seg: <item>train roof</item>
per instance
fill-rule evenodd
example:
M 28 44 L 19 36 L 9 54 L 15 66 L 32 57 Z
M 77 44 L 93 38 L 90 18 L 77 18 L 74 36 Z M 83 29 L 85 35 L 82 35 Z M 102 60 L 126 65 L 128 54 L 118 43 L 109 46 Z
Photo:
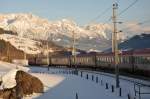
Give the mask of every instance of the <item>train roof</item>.
M 145 48 L 147 49 L 139 49 L 133 50 L 123 51 L 119 51 L 119 54 L 122 55 L 130 55 L 128 56 L 133 55 L 146 55 L 144 54 L 150 55 L 150 48 Z M 90 53 L 85 53 L 75 55 L 78 57 L 83 57 L 96 56 L 112 56 L 115 54 L 111 52 L 92 52 Z M 63 57 L 69 58 L 67 57 L 72 57 L 72 55 L 58 55 L 54 56 L 50 56 L 54 58 L 56 57 L 56 58 L 60 57 L 58 58 L 65 58 Z M 44 57 L 45 56 L 41 56 L 40 58 Z
M 135 56 L 137 54 L 150 54 L 150 48 L 145 48 L 147 49 L 139 49 L 134 51 Z

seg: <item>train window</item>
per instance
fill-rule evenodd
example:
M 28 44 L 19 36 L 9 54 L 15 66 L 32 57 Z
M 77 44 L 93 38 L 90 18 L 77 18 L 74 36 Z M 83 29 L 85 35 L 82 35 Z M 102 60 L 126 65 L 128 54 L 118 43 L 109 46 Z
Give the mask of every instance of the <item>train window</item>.
M 104 57 L 103 59 L 104 63 L 106 61 L 106 57 Z
M 108 56 L 107 58 L 107 62 L 110 62 L 110 60 Z
M 98 60 L 100 61 L 101 60 L 99 56 Z
M 104 60 L 105 63 L 107 61 L 107 57 L 105 57 Z
M 123 61 L 124 64 L 125 62 L 125 57 L 122 57 Z
M 109 62 L 109 58 L 108 56 L 106 62 Z
M 150 57 L 147 57 L 148 63 L 149 65 L 150 63 Z
M 142 62 L 142 57 L 140 56 L 138 56 L 138 64 L 141 64 Z
M 122 63 L 123 62 L 122 57 L 121 55 L 120 57 L 120 63 Z
M 105 57 L 105 62 L 107 62 L 107 57 Z
M 99 57 L 100 61 L 102 61 L 101 56 L 100 59 Z
M 109 61 L 108 60 L 107 56 L 105 59 L 105 62 Z
M 99 61 L 100 59 L 98 56 L 97 60 Z
M 149 64 L 149 58 L 148 57 L 144 57 L 143 55 L 142 59 L 142 63 L 145 64 Z
M 136 65 L 137 63 L 137 58 L 138 57 L 134 56 L 134 61 Z
M 129 56 L 128 63 L 132 63 L 133 61 L 132 56 Z
M 103 59 L 102 57 L 102 61 L 105 62 L 105 56 Z
M 111 57 L 109 57 L 109 63 L 111 63 Z
M 141 57 L 137 56 L 137 61 L 138 65 L 140 62 L 140 58 Z
M 106 61 L 106 56 L 104 59 L 104 64 Z
M 137 64 L 141 63 L 140 62 L 140 57 L 137 56 Z
M 123 59 L 124 63 L 129 63 L 129 60 L 127 56 L 126 55 Z

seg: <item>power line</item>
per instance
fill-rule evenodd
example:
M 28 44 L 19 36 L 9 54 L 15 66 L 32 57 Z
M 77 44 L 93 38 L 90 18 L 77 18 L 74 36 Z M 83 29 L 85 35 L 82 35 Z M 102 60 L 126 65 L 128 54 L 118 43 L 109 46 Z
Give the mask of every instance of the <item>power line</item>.
M 125 12 L 139 1 L 137 0 L 135 0 L 135 1 L 131 3 L 128 7 L 121 11 L 118 15 L 119 16 Z
M 121 29 L 122 30 L 126 30 L 131 28 L 135 26 L 136 25 L 142 25 L 150 22 L 150 19 L 146 20 L 145 20 L 136 24 L 133 24 L 132 26 Z
M 104 15 L 110 10 L 112 6 L 109 7 L 97 16 L 90 21 L 89 23 L 91 23 L 100 18 Z
M 105 15 L 110 9 L 111 11 L 112 5 L 111 5 L 108 7 L 102 12 L 90 21 L 89 23 L 91 23 Z M 115 2 L 118 2 L 120 0 L 115 0 Z M 109 20 L 111 19 L 110 17 Z

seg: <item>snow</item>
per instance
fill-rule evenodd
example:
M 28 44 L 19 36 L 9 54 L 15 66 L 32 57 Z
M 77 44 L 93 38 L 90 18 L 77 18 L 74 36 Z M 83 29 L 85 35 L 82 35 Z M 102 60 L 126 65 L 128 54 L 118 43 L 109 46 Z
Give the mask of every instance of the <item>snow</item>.
M 14 46 L 16 48 L 25 52 L 26 53 L 31 54 L 35 54 L 40 53 L 40 51 L 36 44 L 41 44 L 39 42 L 26 38 L 19 37 L 19 36 L 7 34 L 0 34 L 0 39 L 4 40 L 8 42 L 10 42 L 10 44 Z
M 45 81 L 46 81 L 46 86 L 51 84 L 54 82 L 51 82 L 44 80 L 45 79 L 53 79 L 51 78 L 50 78 L 51 76 L 54 77 L 53 80 L 58 79 L 57 77 L 59 77 L 59 79 L 62 79 L 61 77 L 63 77 L 63 80 L 62 80 L 56 84 L 58 85 L 52 86 L 51 85 L 49 89 L 44 92 L 46 93 L 39 95 L 41 96 L 36 97 L 36 99 L 75 99 L 76 92 L 78 95 L 78 99 L 99 99 L 97 98 L 106 99 L 128 99 L 127 95 L 129 94 L 131 98 L 132 99 L 135 97 L 134 94 L 134 84 L 129 80 L 134 80 L 132 81 L 148 84 L 150 84 L 150 82 L 145 81 L 136 79 L 133 79 L 126 77 L 121 76 L 120 85 L 122 89 L 122 95 L 120 98 L 119 93 L 119 89 L 114 89 L 115 92 L 113 94 L 111 91 L 111 85 L 114 85 L 115 87 L 115 80 L 114 75 L 105 73 L 100 74 L 96 72 L 91 72 L 83 71 L 83 77 L 80 77 L 80 71 L 78 76 L 70 74 L 67 74 L 73 70 L 70 70 L 50 68 L 50 71 L 47 70 L 47 68 L 31 67 L 32 72 L 36 72 L 37 78 L 38 76 L 38 72 L 40 73 L 40 77 L 39 77 L 45 84 Z M 141 87 L 141 92 L 150 92 L 150 88 L 148 87 Z M 146 95 L 141 95 L 142 99 L 149 99 L 150 95 L 150 94 Z M 98 83 L 96 83 L 95 78 L 92 82 L 92 75 L 99 78 Z M 105 84 L 108 83 L 108 85 L 109 89 L 107 90 L 106 91 Z M 87 81 L 86 77 L 87 73 L 89 75 L 89 79 Z M 137 94 L 136 99 L 138 99 L 138 95 Z M 102 80 L 102 84 L 101 82 Z M 137 86 L 136 88 L 138 88 Z M 31 96 L 30 98 L 32 98 Z M 50 76 L 47 76 L 48 75 Z
M 122 99 L 119 97 L 115 97 L 117 96 L 108 93 L 107 91 L 101 90 L 103 88 L 98 84 L 93 83 L 95 82 L 88 81 L 85 79 L 81 79 L 80 77 L 73 75 L 57 75 L 52 73 L 57 72 L 59 71 L 54 71 L 56 70 L 49 72 L 43 71 L 43 69 L 32 68 L 31 70 L 36 71 L 43 72 L 39 74 L 37 73 L 33 73 L 33 75 L 39 77 L 46 87 L 49 88 L 48 90 L 46 89 L 44 94 L 42 94 L 39 96 L 36 94 L 35 93 L 32 97 L 30 96 L 30 98 L 43 99 L 75 99 L 75 96 L 77 92 L 78 94 L 79 99 L 97 99 L 98 97 L 102 97 L 102 99 L 111 99 L 109 98 L 118 99 Z M 26 98 L 28 99 L 29 97 L 24 98 L 26 99 Z M 37 70 L 34 70 L 35 69 Z
M 31 38 L 41 39 L 45 40 L 43 39 L 47 38 L 47 35 L 43 35 L 43 34 L 50 33 L 54 33 L 56 35 L 60 35 L 62 34 L 69 37 L 72 37 L 72 31 L 75 31 L 77 37 L 85 37 L 90 36 L 95 37 L 99 36 L 106 37 L 106 34 L 104 30 L 108 28 L 109 27 L 104 25 L 98 24 L 94 24 L 90 25 L 90 28 L 92 29 L 88 30 L 84 29 L 84 27 L 78 26 L 76 22 L 75 22 L 71 19 L 64 19 L 56 21 L 49 21 L 45 19 L 39 17 L 31 14 L 21 13 L 17 14 L 13 13 L 15 14 L 0 14 L 0 21 L 1 19 L 0 27 L 3 27 L 4 29 L 16 31 L 20 36 L 26 35 L 29 36 L 29 34 Z
M 1 86 L 0 87 L 0 88 L 4 88 L 4 89 L 8 88 L 12 88 L 12 87 L 16 86 L 16 80 L 15 79 L 16 73 L 18 70 L 22 70 L 27 72 L 28 70 L 29 72 L 29 68 L 20 66 L 21 65 L 17 65 L 5 62 L 0 61 L 0 79 L 2 82 Z
M 78 97 L 78 99 L 122 99 L 128 99 L 127 95 L 129 94 L 131 98 L 132 99 L 137 98 L 135 99 L 139 99 L 138 94 L 138 92 L 136 97 L 134 91 L 134 83 L 141 83 L 146 85 L 150 85 L 150 82 L 142 80 L 130 78 L 128 77 L 120 76 L 120 86 L 122 90 L 122 94 L 120 98 L 119 93 L 119 89 L 115 88 L 115 75 L 111 74 L 98 72 L 82 70 L 82 78 L 81 76 L 81 72 L 80 70 L 78 75 L 73 74 L 74 70 L 73 69 L 55 68 L 50 68 L 48 72 L 48 68 L 42 67 L 32 67 L 26 68 L 28 67 L 22 67 L 24 71 L 25 70 L 30 70 L 29 73 L 37 77 L 43 82 L 44 86 L 44 93 L 38 94 L 40 93 L 35 93 L 32 95 L 24 97 L 23 99 L 76 99 L 76 93 Z M 16 65 L 0 61 L 0 72 L 2 76 L 2 74 L 4 75 L 0 78 L 3 80 L 2 88 L 10 88 L 16 85 L 14 78 L 17 71 L 16 66 Z M 141 92 L 145 92 L 150 93 L 150 87 L 141 87 Z M 150 94 L 142 94 L 140 99 L 149 99 L 150 95 Z M 114 87 L 114 92 L 111 92 L 112 88 L 111 90 L 112 84 Z M 108 89 L 106 89 L 106 83 L 108 83 Z M 98 77 L 98 82 L 96 82 L 96 77 Z M 138 91 L 138 86 L 136 86 L 136 90 Z M 92 79 L 92 75 L 94 76 L 93 81 Z M 88 79 L 86 78 L 88 73 Z M 20 70 L 20 66 L 17 66 L 19 68 Z
M 2 76 L 2 84 L 1 85 L 3 89 L 12 88 L 16 86 L 16 79 L 15 81 L 16 74 L 18 70 L 16 69 L 14 69 L 10 71 Z
M 62 40 L 61 39 L 59 38 L 54 41 L 58 42 Z
M 54 87 L 58 86 L 61 82 L 64 82 L 62 81 L 66 78 L 65 77 L 57 75 L 42 74 L 40 73 L 30 73 L 34 76 L 37 77 L 41 80 L 44 85 L 44 91 L 45 93 L 44 94 L 48 92 L 50 92 L 50 89 L 51 91 Z M 42 97 L 44 96 L 41 94 L 35 93 L 31 96 L 24 97 L 26 98 L 24 99 L 28 99 Z M 45 99 L 50 99 L 48 97 L 50 96 L 46 97 L 48 98 L 42 98 Z
M 24 67 L 20 65 L 13 64 L 1 61 L 0 62 L 0 74 L 6 73 L 7 72 L 13 69 L 17 69 L 16 68 L 20 70 L 27 71 L 29 71 L 29 68 L 28 67 Z

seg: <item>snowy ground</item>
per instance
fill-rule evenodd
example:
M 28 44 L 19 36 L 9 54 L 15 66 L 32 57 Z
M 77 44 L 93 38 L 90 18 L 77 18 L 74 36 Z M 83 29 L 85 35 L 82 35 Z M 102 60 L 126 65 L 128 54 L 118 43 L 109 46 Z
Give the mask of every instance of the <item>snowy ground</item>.
M 12 64 L 10 63 L 0 61 L 0 72 L 1 76 L 2 74 L 7 72 L 13 69 L 19 69 L 24 71 L 28 71 L 29 69 L 29 68 L 21 66 L 21 65 Z
M 121 77 L 120 83 L 121 87 L 121 96 L 119 96 L 119 89 L 114 89 L 114 92 L 112 92 L 112 85 L 115 86 L 115 82 L 114 75 L 106 74 L 101 73 L 101 74 L 95 72 L 90 73 L 86 71 L 84 71 L 82 72 L 82 76 L 81 78 L 81 73 L 80 71 L 78 75 L 71 74 L 72 72 L 72 70 L 59 69 L 50 68 L 50 71 L 47 70 L 47 68 L 32 67 L 30 72 L 35 72 L 37 74 L 36 77 L 39 72 L 41 76 L 40 78 L 42 81 L 45 80 L 44 83 L 45 87 L 49 88 L 49 89 L 45 91 L 45 93 L 40 96 L 36 97 L 36 99 L 76 99 L 76 92 L 78 96 L 78 99 L 128 99 L 128 94 L 130 97 L 130 99 L 135 99 L 133 98 L 139 99 L 138 93 L 136 97 L 134 91 L 134 83 L 132 82 L 136 82 L 148 85 L 150 82 L 138 80 L 139 79 L 133 79 L 125 77 Z M 148 87 L 141 87 L 141 92 L 148 92 L 150 93 L 150 88 Z M 142 99 L 150 99 L 150 94 L 146 95 L 142 93 L 141 98 Z M 54 80 L 54 82 L 56 78 L 57 79 L 55 83 L 52 81 L 48 81 L 50 80 Z M 106 89 L 106 83 L 108 83 L 108 89 Z M 96 82 L 96 77 L 98 77 L 98 82 Z M 136 86 L 136 91 L 138 87 L 139 86 Z M 88 80 L 87 77 L 87 73 L 88 75 Z M 93 81 L 92 78 L 92 74 L 93 76 Z M 42 76 L 43 74 L 43 78 Z
M 1 76 L 3 75 L 9 71 L 16 68 L 21 69 L 26 71 L 28 70 L 30 71 L 28 72 L 37 77 L 43 82 L 44 86 L 44 93 L 42 94 L 32 94 L 34 95 L 24 97 L 24 99 L 129 99 L 128 96 L 129 94 L 130 98 L 131 99 L 139 99 L 138 92 L 136 97 L 135 95 L 134 90 L 134 83 L 132 82 L 136 82 L 141 83 L 146 85 L 150 85 L 150 82 L 146 81 L 142 81 L 137 79 L 133 79 L 126 77 L 119 77 L 121 78 L 120 82 L 121 90 L 121 96 L 119 96 L 119 89 L 114 88 L 114 92 L 112 92 L 112 86 L 116 87 L 115 86 L 115 80 L 114 75 L 103 73 L 92 72 L 86 71 L 79 71 L 78 75 L 73 74 L 74 70 L 64 69 L 51 68 L 50 67 L 49 72 L 47 68 L 33 67 L 28 68 L 24 67 L 20 67 L 20 66 L 8 63 L 2 62 L 0 60 L 0 72 Z M 148 92 L 150 93 L 150 87 L 141 87 L 141 92 Z M 150 99 L 150 94 L 147 95 L 146 94 L 142 94 L 141 97 L 141 99 Z M 106 87 L 106 82 L 108 85 L 108 90 Z M 138 86 L 136 86 L 136 91 L 138 88 Z M 87 77 L 87 73 L 88 75 L 88 80 Z M 81 75 L 82 73 L 82 77 Z

